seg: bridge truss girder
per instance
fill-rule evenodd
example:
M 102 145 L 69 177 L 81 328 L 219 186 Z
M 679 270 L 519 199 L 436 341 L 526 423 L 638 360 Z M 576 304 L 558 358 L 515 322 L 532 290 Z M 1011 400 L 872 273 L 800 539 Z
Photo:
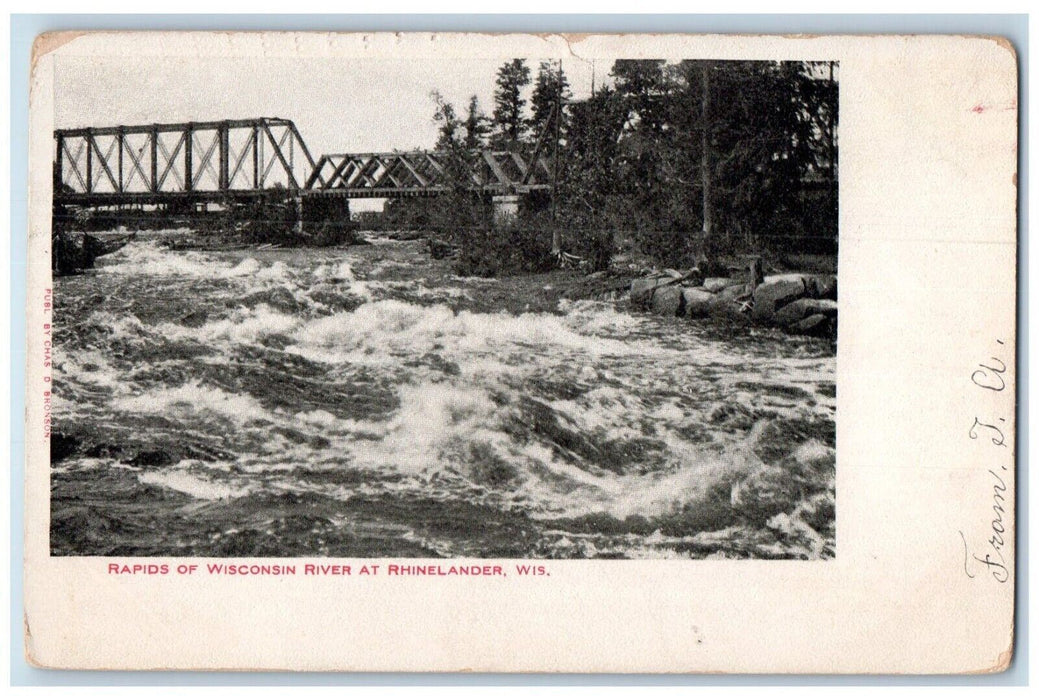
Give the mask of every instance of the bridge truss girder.
M 285 119 L 262 118 L 254 119 L 55 130 L 55 196 L 77 198 L 96 196 L 117 199 L 143 199 L 180 193 L 244 192 L 277 188 L 299 189 L 314 170 L 315 162 L 293 122 Z
M 402 191 L 418 195 L 439 193 L 451 188 L 452 172 L 467 180 L 465 186 L 468 190 L 507 193 L 547 188 L 551 186 L 551 172 L 544 158 L 539 158 L 534 169 L 516 152 L 484 150 L 465 154 L 454 154 L 442 151 L 426 151 L 321 155 L 306 185 L 306 189 L 337 192 L 359 197 L 394 196 Z

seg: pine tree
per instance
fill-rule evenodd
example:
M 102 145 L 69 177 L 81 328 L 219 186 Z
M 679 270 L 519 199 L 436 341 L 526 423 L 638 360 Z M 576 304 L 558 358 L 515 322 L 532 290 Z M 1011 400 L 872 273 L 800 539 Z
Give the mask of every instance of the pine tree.
M 440 91 L 434 90 L 429 94 L 436 107 L 434 120 L 438 125 L 438 138 L 435 146 L 436 150 L 450 150 L 459 143 L 459 135 L 462 125 L 452 104 L 446 101 Z
M 438 137 L 436 149 L 441 152 L 438 158 L 443 171 L 437 183 L 445 188 L 443 193 L 422 207 L 439 230 L 450 238 L 464 236 L 467 229 L 482 222 L 486 218 L 485 205 L 469 190 L 474 158 L 466 143 L 469 136 L 466 132 L 465 123 L 459 118 L 453 105 L 445 100 L 440 91 L 434 90 L 430 95 L 436 106 L 434 120 L 438 125 Z M 470 99 L 470 111 L 474 104 Z
M 663 59 L 618 59 L 610 72 L 615 79 L 617 94 L 622 97 L 630 112 L 629 119 L 646 133 L 658 131 L 666 119 L 665 115 L 670 74 Z
M 819 226 L 806 220 L 804 189 L 819 165 L 821 136 L 819 112 L 824 106 L 813 104 L 817 83 L 809 65 L 801 62 L 736 61 L 712 63 L 688 62 L 688 87 L 691 96 L 704 99 L 704 70 L 709 74 L 709 109 L 706 116 L 701 112 L 696 132 L 704 135 L 708 152 L 700 186 L 710 188 L 710 209 L 715 237 L 727 238 L 726 247 L 768 246 L 778 250 L 795 243 L 796 232 Z
M 465 132 L 464 146 L 470 150 L 477 150 L 485 147 L 487 137 L 490 131 L 489 120 L 480 108 L 478 99 L 476 95 L 472 95 L 469 101 L 466 118 L 464 122 Z
M 532 114 L 530 125 L 532 133 L 536 136 L 540 135 L 547 124 L 550 116 L 557 103 L 561 105 L 570 100 L 572 96 L 567 78 L 561 69 L 561 64 L 554 64 L 548 61 L 541 61 L 539 68 L 531 100 Z M 560 133 L 566 133 L 566 126 L 565 121 L 560 124 Z
M 492 144 L 499 148 L 511 148 L 521 143 L 526 135 L 526 122 L 523 115 L 526 101 L 522 96 L 523 89 L 530 84 L 530 70 L 523 59 L 517 58 L 503 64 L 498 71 L 494 96 L 495 106 L 492 119 L 493 127 Z

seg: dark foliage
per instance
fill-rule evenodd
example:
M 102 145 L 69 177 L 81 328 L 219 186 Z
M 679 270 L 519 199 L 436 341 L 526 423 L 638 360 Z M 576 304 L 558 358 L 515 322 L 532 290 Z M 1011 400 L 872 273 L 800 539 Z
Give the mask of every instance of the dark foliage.
M 498 71 L 494 96 L 495 105 L 492 120 L 493 124 L 492 145 L 497 148 L 509 148 L 522 143 L 527 134 L 527 122 L 524 115 L 526 100 L 522 95 L 524 88 L 530 84 L 530 70 L 523 59 L 517 58 L 503 64 Z
M 531 108 L 532 114 L 529 120 L 531 137 L 535 139 L 547 128 L 554 129 L 554 125 L 550 124 L 551 116 L 555 107 L 569 102 L 572 97 L 566 75 L 562 72 L 561 65 L 557 62 L 542 61 L 539 66 L 531 99 Z M 567 120 L 564 113 L 564 119 L 559 126 L 559 133 L 564 138 L 567 132 Z
M 466 149 L 473 150 L 485 147 L 491 130 L 489 118 L 481 110 L 477 96 L 472 94 L 467 108 L 466 117 L 463 123 L 465 134 L 463 145 Z
M 459 236 L 464 240 L 455 263 L 456 274 L 463 276 L 492 277 L 504 274 L 543 272 L 555 266 L 555 262 L 551 255 L 551 237 L 543 230 L 536 227 L 519 225 L 516 221 L 489 227 L 470 229 Z
M 464 120 L 434 92 L 440 135 L 437 148 L 451 152 L 448 181 L 455 184 L 448 194 L 435 200 L 390 203 L 383 218 L 386 225 L 437 231 L 467 251 L 460 264 L 475 274 L 539 268 L 542 250 L 555 238 L 563 251 L 581 257 L 589 269 L 604 269 L 619 246 L 628 246 L 666 266 L 715 268 L 719 257 L 735 253 L 767 253 L 779 257 L 803 253 L 835 254 L 837 242 L 837 142 L 838 90 L 834 64 L 805 62 L 617 60 L 611 72 L 612 85 L 579 102 L 570 101 L 568 82 L 556 63 L 542 61 L 535 80 L 529 118 L 524 115 L 523 89 L 530 81 L 530 70 L 519 58 L 500 66 L 489 140 L 491 147 L 512 149 L 531 160 L 536 153 L 557 175 L 552 205 L 535 194 L 524 195 L 518 219 L 505 227 L 493 227 L 491 202 L 467 190 L 472 165 L 489 134 L 475 97 L 471 99 Z M 532 246 L 530 257 L 500 247 L 524 244 Z M 560 108 L 558 135 L 551 120 L 557 104 Z
M 837 89 L 829 64 L 755 61 L 724 62 L 686 61 L 671 65 L 661 60 L 621 60 L 613 66 L 614 87 L 572 107 L 563 180 L 558 191 L 561 216 L 579 226 L 629 232 L 640 251 L 668 265 L 689 265 L 722 253 L 752 250 L 834 252 L 836 245 L 836 139 Z M 711 233 L 705 234 L 705 214 L 709 211 L 712 220 Z M 711 183 L 710 196 L 704 197 L 705 178 Z

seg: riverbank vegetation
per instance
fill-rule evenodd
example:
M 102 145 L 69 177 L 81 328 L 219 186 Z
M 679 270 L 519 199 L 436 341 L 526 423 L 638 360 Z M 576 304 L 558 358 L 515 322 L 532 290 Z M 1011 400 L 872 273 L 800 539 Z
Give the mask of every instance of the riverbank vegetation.
M 452 191 L 436 199 L 389 201 L 383 214 L 371 217 L 380 228 L 429 229 L 466 251 L 460 266 L 488 271 L 527 271 L 541 253 L 570 252 L 595 270 L 604 268 L 617 248 L 626 247 L 664 267 L 693 267 L 720 255 L 748 253 L 777 257 L 802 254 L 835 255 L 837 246 L 837 160 L 838 96 L 836 64 L 814 62 L 617 60 L 607 82 L 585 99 L 573 100 L 567 78 L 559 63 L 541 62 L 534 77 L 522 58 L 500 66 L 492 115 L 485 115 L 475 95 L 461 111 L 434 91 L 434 118 L 439 128 L 438 149 L 452 154 Z M 553 199 L 524 194 L 517 214 L 495 219 L 490 202 L 465 187 L 476 151 L 484 148 L 520 152 L 528 162 L 538 156 L 547 163 L 555 183 Z M 525 241 L 532 249 L 523 255 L 502 254 Z

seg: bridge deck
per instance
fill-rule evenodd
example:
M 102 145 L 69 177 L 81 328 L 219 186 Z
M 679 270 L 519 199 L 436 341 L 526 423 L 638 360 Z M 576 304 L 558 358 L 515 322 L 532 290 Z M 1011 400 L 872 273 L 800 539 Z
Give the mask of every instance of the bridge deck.
M 54 199 L 58 203 L 83 206 L 154 205 L 177 201 L 210 202 L 216 203 L 237 200 L 259 199 L 272 194 L 272 189 L 258 190 L 236 190 L 147 193 L 67 193 L 55 194 Z M 413 198 L 436 197 L 448 191 L 446 187 L 429 187 L 425 188 L 392 188 L 312 189 L 284 190 L 286 196 L 298 196 L 305 199 L 334 198 L 358 199 L 393 198 Z M 472 192 L 481 192 L 488 195 L 524 194 L 537 191 L 551 191 L 551 185 L 540 184 L 508 188 L 494 186 L 466 188 Z

